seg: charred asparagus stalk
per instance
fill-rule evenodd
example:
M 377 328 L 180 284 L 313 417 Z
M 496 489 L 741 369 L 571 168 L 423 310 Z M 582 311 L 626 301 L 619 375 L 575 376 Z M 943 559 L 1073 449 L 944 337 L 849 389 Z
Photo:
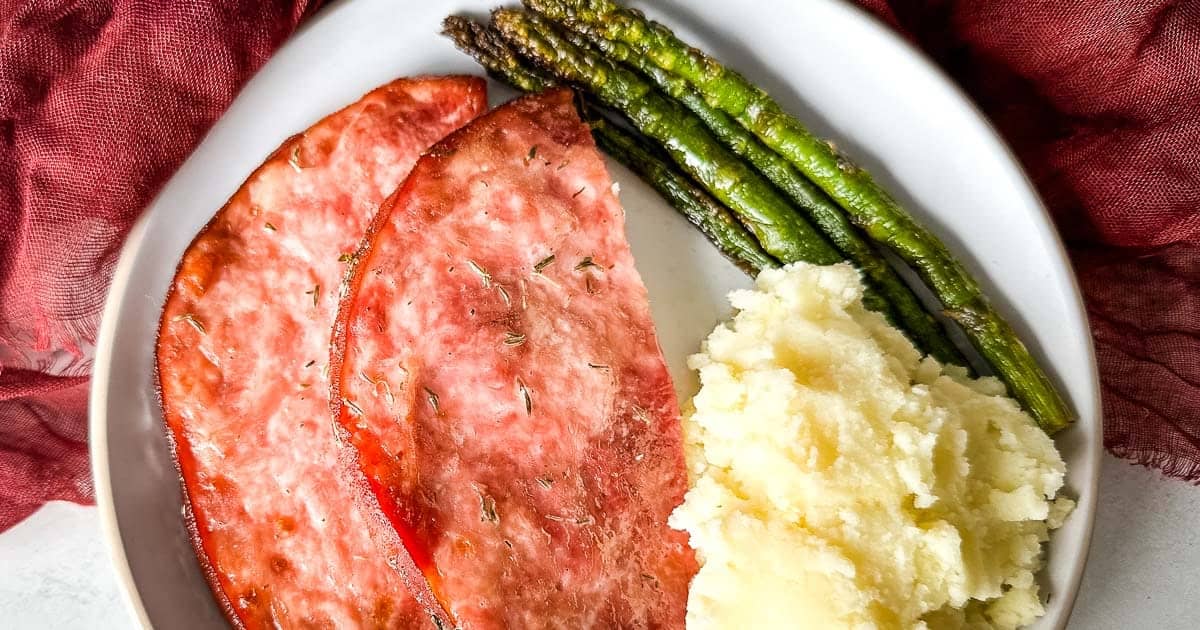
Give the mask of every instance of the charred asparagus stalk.
M 670 164 L 657 156 L 630 133 L 622 131 L 601 116 L 588 121 L 598 145 L 606 152 L 642 178 L 708 237 L 725 255 L 750 273 L 755 274 L 765 268 L 779 267 L 779 262 L 764 251 L 754 238 L 732 215 L 728 210 Z
M 916 269 L 944 305 L 946 314 L 960 324 L 976 347 L 1018 399 L 1048 434 L 1063 429 L 1074 420 L 1073 412 L 1005 319 L 994 309 L 974 279 L 936 236 L 923 227 L 864 171 L 837 153 L 834 147 L 814 135 L 769 96 L 737 72 L 728 69 L 708 55 L 678 39 L 669 29 L 609 0 L 523 0 L 527 6 L 578 31 L 597 38 L 624 43 L 662 69 L 679 76 L 697 89 L 709 105 L 727 113 L 821 188 L 845 210 L 851 220 L 873 240 L 884 245 Z
M 843 260 L 842 255 L 794 209 L 769 181 L 727 149 L 709 133 L 703 122 L 632 71 L 609 62 L 599 55 L 574 45 L 564 39 L 553 26 L 538 16 L 520 11 L 498 9 L 493 14 L 493 24 L 518 53 L 554 73 L 558 79 L 584 86 L 601 102 L 620 111 L 643 133 L 660 144 L 677 164 L 737 214 L 742 223 L 748 226 L 766 251 L 784 263 L 802 261 L 818 264 L 832 264 Z M 863 300 L 867 307 L 881 313 L 895 325 L 904 327 L 892 304 L 881 297 L 868 278 Z
M 640 71 L 657 86 L 699 117 L 723 144 L 752 165 L 789 197 L 850 261 L 854 263 L 874 285 L 882 297 L 890 302 L 905 328 L 921 347 L 943 362 L 965 366 L 969 364 L 940 325 L 925 309 L 920 300 L 894 269 L 855 228 L 838 205 L 792 166 L 788 161 L 764 145 L 751 133 L 723 112 L 709 105 L 686 81 L 663 70 L 625 44 L 570 31 L 563 34 L 578 46 L 593 46 L 611 58 L 628 64 Z
M 493 24 L 509 44 L 521 54 L 554 74 L 558 79 L 585 87 L 602 102 L 621 111 L 644 134 L 662 145 L 675 162 L 738 215 L 767 251 L 783 262 L 806 261 L 818 264 L 833 264 L 843 259 L 826 239 L 792 209 L 773 187 L 711 136 L 700 121 L 631 71 L 616 66 L 571 44 L 539 22 L 536 16 L 519 11 L 499 9 L 493 13 Z

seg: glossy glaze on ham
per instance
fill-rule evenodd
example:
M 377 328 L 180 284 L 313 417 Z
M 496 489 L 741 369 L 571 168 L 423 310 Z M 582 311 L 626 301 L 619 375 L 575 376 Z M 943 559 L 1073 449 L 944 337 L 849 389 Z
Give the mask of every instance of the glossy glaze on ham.
M 216 597 L 234 626 L 249 628 L 429 628 L 429 615 L 417 604 L 370 534 L 379 508 L 358 502 L 354 488 L 363 486 L 361 473 L 347 462 L 331 425 L 328 404 L 328 346 L 339 284 L 369 222 L 382 200 L 398 186 L 424 150 L 486 109 L 484 82 L 472 77 L 433 77 L 399 80 L 379 88 L 284 143 L 243 185 L 187 249 L 173 282 L 162 318 L 157 347 L 157 365 L 162 407 L 184 485 L 185 512 L 201 564 Z
M 651 320 L 646 293 L 625 238 L 624 217 L 603 162 L 566 89 L 518 99 L 489 113 L 434 146 L 376 218 L 347 286 L 336 325 L 332 367 L 335 414 L 386 515 L 452 622 L 465 628 L 682 628 L 689 580 L 697 568 L 685 534 L 668 528 L 666 519 L 686 491 L 678 405 Z

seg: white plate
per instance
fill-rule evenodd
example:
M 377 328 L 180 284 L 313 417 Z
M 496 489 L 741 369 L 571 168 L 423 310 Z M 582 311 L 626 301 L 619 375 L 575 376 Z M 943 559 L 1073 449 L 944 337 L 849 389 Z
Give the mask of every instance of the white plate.
M 1068 463 L 1068 491 L 1079 497 L 1079 508 L 1052 540 L 1045 580 L 1052 597 L 1039 629 L 1064 628 L 1078 587 L 1092 527 L 1101 437 L 1097 378 L 1086 320 L 1065 253 L 1034 191 L 1004 144 L 963 95 L 921 55 L 864 13 L 837 0 L 760 2 L 755 10 L 731 1 L 657 2 L 649 11 L 751 78 L 875 174 L 962 257 L 1064 389 L 1082 419 L 1057 440 Z M 97 500 L 112 558 L 132 612 L 143 626 L 174 629 L 223 627 L 223 621 L 202 578 L 180 518 L 180 489 L 164 436 L 152 378 L 153 341 L 162 302 L 177 261 L 196 232 L 247 176 L 282 140 L 377 85 L 401 75 L 480 71 L 439 34 L 441 18 L 455 8 L 483 15 L 494 2 L 467 0 L 452 4 L 357 0 L 321 10 L 254 78 L 133 229 L 116 268 L 99 338 L 91 396 L 91 450 Z M 725 292 L 749 282 L 633 175 L 614 165 L 613 176 L 621 183 L 633 250 L 649 291 L 664 350 L 682 395 L 690 395 L 696 383 L 682 362 L 717 321 L 728 314 Z M 510 93 L 493 87 L 493 100 Z

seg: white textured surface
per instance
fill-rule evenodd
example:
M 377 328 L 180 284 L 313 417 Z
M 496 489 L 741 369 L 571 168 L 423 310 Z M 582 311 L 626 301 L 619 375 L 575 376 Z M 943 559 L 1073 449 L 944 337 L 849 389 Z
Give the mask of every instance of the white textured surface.
M 1151 627 L 1156 630 L 1189 630 L 1198 627 L 1196 615 L 1200 594 L 1200 529 L 1196 524 L 1200 511 L 1200 488 L 1164 477 L 1157 472 L 1133 465 L 1106 455 L 1103 461 L 1097 520 L 1088 563 L 1070 626 L 1071 630 L 1120 630 Z
M 0 627 L 16 630 L 32 629 L 45 630 L 87 628 L 103 629 L 132 627 L 132 619 L 123 607 L 114 575 L 101 538 L 96 508 L 54 501 L 0 537 Z
M 1158 630 L 1186 630 L 1196 627 L 1195 613 L 1200 591 L 1200 530 L 1195 526 L 1200 507 L 1200 488 L 1163 478 L 1160 474 L 1106 456 L 1103 463 L 1099 512 L 1092 549 L 1070 630 L 1122 630 L 1130 628 L 1154 628 Z M 54 502 L 0 538 L 0 626 L 12 630 L 44 630 L 82 628 L 98 630 L 135 628 L 131 617 L 122 607 L 100 538 L 96 510 Z

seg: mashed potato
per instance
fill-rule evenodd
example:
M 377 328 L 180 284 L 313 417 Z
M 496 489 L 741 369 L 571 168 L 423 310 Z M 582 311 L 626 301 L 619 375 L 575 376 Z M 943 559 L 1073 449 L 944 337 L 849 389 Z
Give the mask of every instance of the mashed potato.
M 761 273 L 757 291 L 736 291 L 730 298 L 738 313 L 730 324 L 718 326 L 689 365 L 699 371 L 702 386 L 686 415 L 685 430 L 692 487 L 669 523 L 688 532 L 703 566 L 690 587 L 688 628 L 1016 628 L 1044 613 L 1034 576 L 1041 566 L 1041 545 L 1074 505 L 1058 497 L 1066 468 L 1053 443 L 1005 393 L 996 379 L 969 380 L 962 370 L 922 358 L 903 335 L 861 305 L 862 284 L 852 267 L 795 265 Z

